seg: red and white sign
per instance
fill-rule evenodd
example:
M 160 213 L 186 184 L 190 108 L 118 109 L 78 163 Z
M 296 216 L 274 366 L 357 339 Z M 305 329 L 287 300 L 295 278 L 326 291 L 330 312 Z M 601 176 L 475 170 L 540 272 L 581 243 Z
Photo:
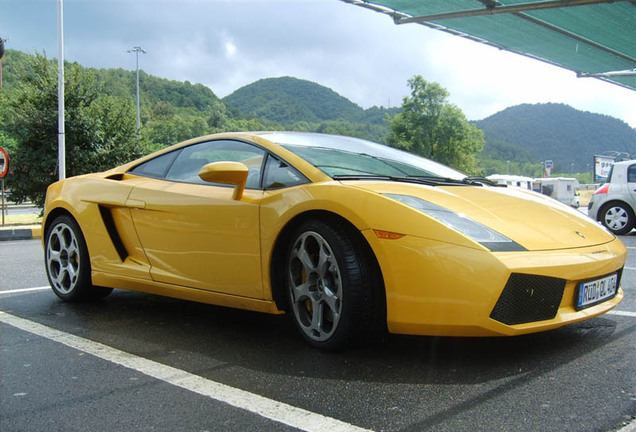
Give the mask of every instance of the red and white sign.
M 9 169 L 9 158 L 8 154 L 4 149 L 0 147 L 0 178 L 4 178 L 7 173 Z

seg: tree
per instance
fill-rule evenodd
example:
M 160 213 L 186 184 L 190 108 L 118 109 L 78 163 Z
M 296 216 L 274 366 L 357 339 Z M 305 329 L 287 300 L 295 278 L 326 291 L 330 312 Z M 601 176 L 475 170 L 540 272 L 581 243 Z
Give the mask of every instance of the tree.
M 58 126 L 57 97 L 57 67 L 44 56 L 37 53 L 30 61 L 29 67 L 16 71 L 19 88 L 8 99 L 7 107 L 9 112 L 7 128 L 16 141 L 11 172 L 7 177 L 12 196 L 18 202 L 28 199 L 42 207 L 47 186 L 57 180 Z M 146 151 L 146 143 L 137 138 L 134 109 L 130 103 L 115 97 L 101 94 L 99 87 L 95 82 L 93 74 L 83 69 L 78 64 L 66 65 L 65 82 L 65 113 L 66 171 L 68 177 L 91 172 L 104 170 L 138 157 Z
M 437 161 L 468 173 L 477 173 L 477 165 L 475 157 L 482 150 L 484 143 L 483 132 L 476 127 L 470 124 L 461 110 L 454 105 L 448 102 L 449 93 L 437 83 L 425 81 L 419 74 L 407 81 L 411 90 L 411 95 L 404 98 L 402 106 L 402 111 L 389 120 L 391 127 L 391 133 L 388 140 L 390 146 L 402 149 Z

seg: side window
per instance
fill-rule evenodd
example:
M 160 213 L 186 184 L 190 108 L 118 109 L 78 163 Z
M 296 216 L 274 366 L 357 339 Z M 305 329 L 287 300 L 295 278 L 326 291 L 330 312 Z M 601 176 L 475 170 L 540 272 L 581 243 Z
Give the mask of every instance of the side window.
M 308 182 L 307 181 L 304 176 L 284 162 L 270 155 L 267 159 L 265 169 L 263 184 L 265 189 L 277 189 L 292 186 Z
M 130 172 L 137 175 L 158 178 L 164 178 L 172 163 L 179 154 L 181 150 L 177 150 L 157 157 L 141 164 L 132 169 Z
M 636 165 L 631 165 L 628 169 L 628 181 L 629 183 L 636 182 Z
M 212 162 L 227 161 L 244 163 L 249 169 L 246 188 L 253 189 L 260 187 L 260 177 L 265 151 L 255 146 L 242 142 L 227 140 L 216 140 L 197 144 L 184 148 L 173 163 L 166 175 L 166 179 L 176 181 L 203 184 L 211 184 L 200 179 L 198 173 L 202 166 Z

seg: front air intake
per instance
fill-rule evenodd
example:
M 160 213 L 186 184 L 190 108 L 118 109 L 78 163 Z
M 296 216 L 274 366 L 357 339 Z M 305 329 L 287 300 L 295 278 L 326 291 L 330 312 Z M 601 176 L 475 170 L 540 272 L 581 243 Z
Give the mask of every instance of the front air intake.
M 533 275 L 512 273 L 490 316 L 493 319 L 508 325 L 512 325 L 545 320 L 553 319 L 556 315 L 563 296 L 566 282 L 564 279 Z

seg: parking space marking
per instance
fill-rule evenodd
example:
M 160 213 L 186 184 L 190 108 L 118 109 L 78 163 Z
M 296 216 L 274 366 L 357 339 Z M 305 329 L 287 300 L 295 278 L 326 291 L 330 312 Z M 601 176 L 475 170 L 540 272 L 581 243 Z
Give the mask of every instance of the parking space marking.
M 621 311 L 615 311 L 613 310 L 606 313 L 609 315 L 614 315 L 630 317 L 636 317 L 636 313 L 635 312 Z
M 299 408 L 201 377 L 179 369 L 121 351 L 106 345 L 63 332 L 41 324 L 0 311 L 0 322 L 25 331 L 51 340 L 118 365 L 128 368 L 173 385 L 261 416 L 270 420 L 277 422 L 308 432 L 330 431 L 339 432 L 372 432 L 367 429 L 361 428 L 333 418 L 328 417 Z
M 49 290 L 52 288 L 49 286 L 44 286 L 40 287 L 28 288 L 21 289 L 17 289 L 4 291 L 0 291 L 0 295 L 5 294 L 10 294 L 27 292 L 38 291 Z

